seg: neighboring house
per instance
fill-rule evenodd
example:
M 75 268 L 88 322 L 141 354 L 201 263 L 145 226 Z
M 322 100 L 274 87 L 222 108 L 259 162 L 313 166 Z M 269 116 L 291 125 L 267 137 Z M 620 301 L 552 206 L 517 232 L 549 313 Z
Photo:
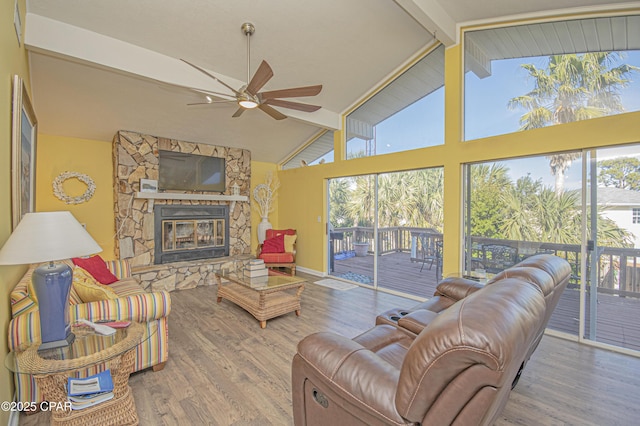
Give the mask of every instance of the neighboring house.
M 597 193 L 598 205 L 603 208 L 602 215 L 614 221 L 622 228 L 633 234 L 634 248 L 640 248 L 640 192 L 631 190 L 607 187 L 597 187 Z

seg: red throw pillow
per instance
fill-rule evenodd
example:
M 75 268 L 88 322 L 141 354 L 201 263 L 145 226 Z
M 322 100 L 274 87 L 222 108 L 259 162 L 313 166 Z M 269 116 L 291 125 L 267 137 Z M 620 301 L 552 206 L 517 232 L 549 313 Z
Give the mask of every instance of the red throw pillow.
M 262 253 L 284 253 L 284 233 L 275 237 L 271 238 L 265 240 L 262 247 Z
M 104 261 L 99 255 L 95 255 L 88 258 L 73 258 L 72 260 L 74 264 L 85 270 L 101 284 L 110 284 L 118 281 L 118 278 L 108 270 Z

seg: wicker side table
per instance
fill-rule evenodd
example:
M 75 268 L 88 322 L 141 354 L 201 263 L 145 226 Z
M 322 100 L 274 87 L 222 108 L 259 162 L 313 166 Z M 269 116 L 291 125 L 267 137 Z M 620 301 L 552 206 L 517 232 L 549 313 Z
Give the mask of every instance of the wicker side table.
M 33 374 L 43 393 L 44 399 L 53 403 L 58 403 L 61 408 L 67 400 L 67 379 L 79 370 L 96 365 L 103 364 L 111 370 L 114 387 L 112 399 L 82 410 L 56 409 L 51 411 L 51 424 L 68 426 L 101 425 L 138 425 L 138 418 L 134 401 L 128 379 L 135 362 L 135 348 L 145 337 L 145 328 L 142 324 L 132 323 L 127 329 L 119 330 L 115 337 L 95 335 L 77 339 L 71 346 L 63 351 L 50 350 L 43 353 L 38 352 L 38 345 L 34 345 L 21 352 L 15 354 L 15 368 L 17 372 Z M 82 345 L 82 348 L 73 348 L 73 345 Z

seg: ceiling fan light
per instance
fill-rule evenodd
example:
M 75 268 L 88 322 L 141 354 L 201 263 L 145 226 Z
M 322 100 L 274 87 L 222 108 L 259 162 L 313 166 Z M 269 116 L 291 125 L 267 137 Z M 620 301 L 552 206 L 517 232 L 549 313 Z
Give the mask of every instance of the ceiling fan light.
M 252 100 L 248 99 L 241 99 L 243 100 L 239 100 L 238 103 L 241 107 L 248 109 L 252 109 L 257 107 L 258 105 L 258 103 Z

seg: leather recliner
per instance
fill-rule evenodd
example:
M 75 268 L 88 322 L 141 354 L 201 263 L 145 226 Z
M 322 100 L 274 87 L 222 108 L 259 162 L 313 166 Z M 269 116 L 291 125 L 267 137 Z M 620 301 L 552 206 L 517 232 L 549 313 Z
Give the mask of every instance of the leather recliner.
M 536 256 L 510 269 L 519 268 L 494 279 L 491 284 L 474 290 L 457 302 L 433 315 L 418 334 L 397 325 L 381 324 L 352 339 L 332 333 L 318 333 L 308 336 L 300 342 L 292 366 L 293 413 L 295 425 L 399 425 L 416 424 L 429 425 L 462 424 L 479 425 L 492 424 L 502 411 L 518 373 L 539 342 L 546 323 L 570 275 L 569 265 L 559 258 Z

